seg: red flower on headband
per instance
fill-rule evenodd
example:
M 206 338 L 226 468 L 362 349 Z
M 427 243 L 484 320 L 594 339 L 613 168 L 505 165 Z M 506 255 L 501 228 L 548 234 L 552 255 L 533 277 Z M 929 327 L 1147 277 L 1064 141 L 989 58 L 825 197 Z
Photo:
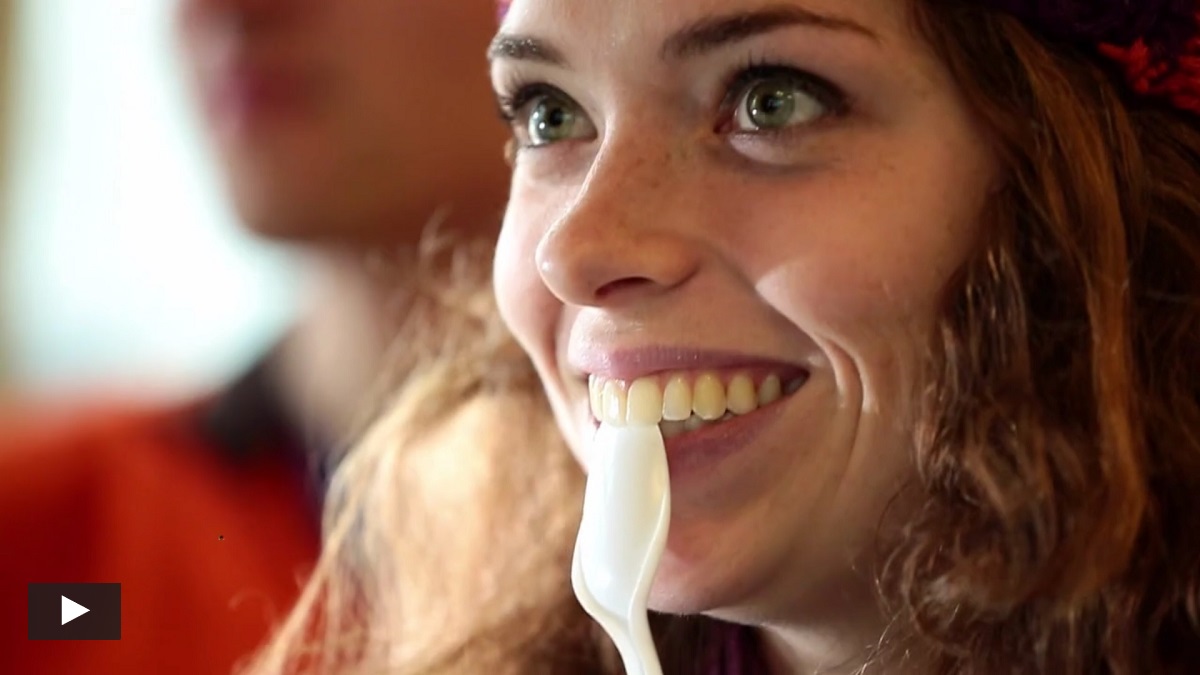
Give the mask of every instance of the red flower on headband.
M 1180 109 L 1200 114 L 1200 0 L 980 0 L 987 6 L 1011 14 L 1044 36 L 1093 48 L 1120 67 L 1132 91 L 1143 96 L 1161 99 Z
M 1102 55 L 1114 61 L 1123 68 L 1127 81 L 1134 92 L 1140 95 L 1164 99 L 1180 109 L 1200 114 L 1200 30 L 1184 44 L 1179 54 L 1159 57 L 1151 46 L 1143 38 L 1126 47 L 1110 44 L 1101 44 L 1098 49 Z M 1197 23 L 1200 24 L 1200 11 L 1197 11 Z

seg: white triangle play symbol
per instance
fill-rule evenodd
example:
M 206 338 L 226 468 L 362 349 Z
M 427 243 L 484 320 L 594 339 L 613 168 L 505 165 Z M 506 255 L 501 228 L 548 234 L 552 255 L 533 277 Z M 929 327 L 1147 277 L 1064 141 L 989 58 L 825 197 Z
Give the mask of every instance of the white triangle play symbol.
M 61 596 L 61 623 L 64 625 L 69 622 L 90 611 L 89 609 L 71 600 L 65 596 Z

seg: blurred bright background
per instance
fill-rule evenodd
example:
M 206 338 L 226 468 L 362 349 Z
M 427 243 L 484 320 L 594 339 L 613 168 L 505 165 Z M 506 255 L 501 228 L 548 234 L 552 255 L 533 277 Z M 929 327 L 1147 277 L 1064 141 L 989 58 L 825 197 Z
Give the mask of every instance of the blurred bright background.
M 0 391 L 56 395 L 100 388 L 153 396 L 188 392 L 218 384 L 245 366 L 278 336 L 296 309 L 296 270 L 277 252 L 255 242 L 239 230 L 225 202 L 182 85 L 171 35 L 171 3 L 160 0 L 0 0 L 0 14 L 7 13 L 8 31 L 0 34 L 7 57 L 6 93 L 0 98 L 3 166 L 0 187 Z

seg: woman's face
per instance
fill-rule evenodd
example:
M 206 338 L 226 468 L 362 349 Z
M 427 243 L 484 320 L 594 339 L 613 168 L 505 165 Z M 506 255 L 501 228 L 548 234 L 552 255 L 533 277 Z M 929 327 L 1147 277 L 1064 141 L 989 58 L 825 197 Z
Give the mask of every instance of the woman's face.
M 994 158 L 948 74 L 909 24 L 905 2 L 886 0 L 515 0 L 491 49 L 493 84 L 512 119 L 518 146 L 511 197 L 497 257 L 496 284 L 504 317 L 534 360 L 571 447 L 586 468 L 595 420 L 663 422 L 672 480 L 672 519 L 668 548 L 651 597 L 654 609 L 766 620 L 833 602 L 872 540 L 886 503 L 909 476 L 913 395 L 942 291 L 976 239 L 982 209 L 999 172 Z

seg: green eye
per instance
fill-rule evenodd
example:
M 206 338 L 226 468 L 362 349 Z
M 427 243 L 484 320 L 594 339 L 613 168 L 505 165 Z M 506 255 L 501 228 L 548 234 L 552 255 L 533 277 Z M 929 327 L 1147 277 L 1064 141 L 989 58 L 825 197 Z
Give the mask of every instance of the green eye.
M 818 96 L 811 93 L 805 85 L 793 76 L 779 75 L 756 80 L 747 85 L 738 102 L 734 118 L 734 127 L 739 131 L 763 131 L 778 130 L 815 121 L 829 113 L 829 108 Z
M 591 123 L 575 103 L 564 97 L 554 94 L 546 94 L 536 98 L 527 105 L 527 121 L 525 125 L 525 131 L 528 140 L 527 145 L 533 147 L 541 146 L 568 140 L 588 137 L 594 133 Z

